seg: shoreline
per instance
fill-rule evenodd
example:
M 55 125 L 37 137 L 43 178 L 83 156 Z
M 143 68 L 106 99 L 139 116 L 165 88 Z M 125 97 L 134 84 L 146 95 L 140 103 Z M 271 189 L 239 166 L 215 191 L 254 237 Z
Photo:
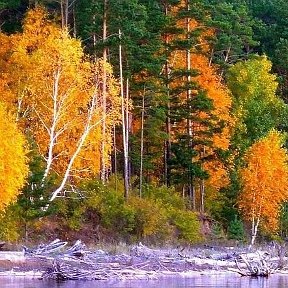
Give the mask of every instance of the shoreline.
M 141 277 L 141 276 L 122 279 L 115 278 L 113 279 L 104 279 L 100 280 L 92 279 L 79 280 L 82 281 L 93 281 L 97 282 L 99 281 L 103 282 L 108 281 L 149 281 L 166 280 L 170 278 L 176 278 L 191 279 L 197 277 L 217 276 L 232 277 L 237 277 L 241 278 L 246 276 L 240 276 L 237 272 L 227 270 L 223 271 L 211 270 L 200 271 L 196 271 L 190 270 L 192 271 L 188 271 L 179 273 L 175 272 L 167 272 L 163 271 L 159 272 L 152 271 L 150 277 L 145 276 Z M 11 278 L 19 279 L 24 278 L 22 279 L 36 280 L 51 281 L 51 279 L 44 279 L 42 276 L 43 272 L 39 271 L 28 271 L 24 272 L 14 271 L 8 271 L 4 272 L 0 272 L 0 279 L 13 279 Z M 278 276 L 288 276 L 288 271 L 279 271 L 269 276 L 269 277 Z M 66 281 L 80 281 L 78 280 L 63 280 Z
M 180 272 L 154 271 L 150 271 L 151 273 L 148 277 L 146 275 L 142 277 L 138 275 L 138 277 L 134 277 L 122 279 L 111 279 L 114 280 L 120 280 L 118 281 L 125 280 L 157 280 L 173 278 L 191 278 L 205 276 L 209 275 L 212 276 L 219 276 L 217 275 L 226 276 L 237 276 L 242 277 L 237 273 L 229 270 L 225 271 L 210 270 L 200 271 L 195 271 L 191 270 L 191 271 Z M 23 278 L 39 280 L 46 280 L 42 278 L 43 271 L 31 271 L 21 272 L 11 270 L 13 271 L 0 272 L 0 278 Z M 106 280 L 92 280 L 85 280 L 88 281 L 108 281 Z
M 153 280 L 171 277 L 190 278 L 209 275 L 225 275 L 252 276 L 288 275 L 288 257 L 279 257 L 276 251 L 264 249 L 251 251 L 244 247 L 240 248 L 234 247 L 206 247 L 190 248 L 152 249 L 140 243 L 129 250 L 130 253 L 114 254 L 101 250 L 89 251 L 81 241 L 77 241 L 74 245 L 66 250 L 63 250 L 62 242 L 55 240 L 52 245 L 48 244 L 49 250 L 42 245 L 40 249 L 17 251 L 0 251 L 0 278 L 18 278 L 68 280 Z M 249 273 L 256 268 L 259 270 L 259 275 L 249 275 Z M 62 249 L 55 249 L 56 244 Z

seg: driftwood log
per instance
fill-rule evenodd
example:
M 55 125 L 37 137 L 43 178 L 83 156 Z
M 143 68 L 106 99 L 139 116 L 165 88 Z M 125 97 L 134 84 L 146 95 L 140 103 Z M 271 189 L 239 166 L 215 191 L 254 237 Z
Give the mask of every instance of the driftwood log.
M 56 251 L 60 251 L 59 250 L 67 245 L 67 242 L 59 241 L 61 240 L 57 239 L 48 244 L 41 244 L 35 249 L 31 249 L 25 246 L 22 246 L 24 251 L 24 254 L 27 255 L 31 256 L 32 255 L 45 255 L 50 254 Z

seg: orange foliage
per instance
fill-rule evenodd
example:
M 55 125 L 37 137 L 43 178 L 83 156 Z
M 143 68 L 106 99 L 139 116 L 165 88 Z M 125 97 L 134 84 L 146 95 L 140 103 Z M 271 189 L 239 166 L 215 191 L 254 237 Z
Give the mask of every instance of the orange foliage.
M 28 174 L 28 167 L 27 162 L 25 145 L 25 141 L 24 137 L 18 128 L 15 122 L 10 115 L 8 115 L 3 104 L 0 102 L 0 139 L 1 137 L 0 153 L 0 210 L 4 209 L 6 205 L 15 200 L 21 189 L 25 183 L 25 180 Z
M 231 128 L 234 122 L 232 117 L 230 113 L 232 102 L 231 97 L 228 90 L 220 81 L 220 77 L 216 73 L 216 69 L 211 65 L 209 65 L 209 60 L 204 55 L 198 54 L 193 54 L 191 58 L 192 58 L 193 68 L 197 70 L 200 74 L 195 77 L 195 81 L 199 84 L 199 86 L 206 91 L 207 95 L 213 102 L 214 109 L 211 113 L 216 116 L 218 121 L 224 121 L 226 125 L 222 131 L 213 135 L 213 147 L 218 148 L 225 150 L 229 148 L 231 133 Z M 203 114 L 202 117 L 207 117 L 207 115 Z
M 209 172 L 210 177 L 208 179 L 206 183 L 209 187 L 213 187 L 214 192 L 219 190 L 219 189 L 228 185 L 229 183 L 229 177 L 228 177 L 226 168 L 223 163 L 216 159 L 204 163 L 204 169 Z
M 288 168 L 287 164 L 288 158 L 287 151 L 283 148 L 281 148 L 282 141 L 280 133 L 275 131 L 271 131 L 268 136 L 258 141 L 247 151 L 246 158 L 247 166 L 242 169 L 241 173 L 243 186 L 243 190 L 239 198 L 238 204 L 245 218 L 250 221 L 261 220 L 263 227 L 272 231 L 275 231 L 278 227 L 279 211 L 281 204 L 288 199 L 288 194 L 287 190 L 288 182 Z

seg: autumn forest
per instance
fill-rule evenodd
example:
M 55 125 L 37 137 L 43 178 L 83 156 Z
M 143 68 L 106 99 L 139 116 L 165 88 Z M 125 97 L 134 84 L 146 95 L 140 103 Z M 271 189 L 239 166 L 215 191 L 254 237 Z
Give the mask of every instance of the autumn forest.
M 0 0 L 0 211 L 0 240 L 15 242 L 51 240 L 57 237 L 66 240 L 82 239 L 87 242 L 141 242 L 152 244 L 200 243 L 204 241 L 230 241 L 248 243 L 286 239 L 288 234 L 288 2 L 283 0 L 46 0 Z

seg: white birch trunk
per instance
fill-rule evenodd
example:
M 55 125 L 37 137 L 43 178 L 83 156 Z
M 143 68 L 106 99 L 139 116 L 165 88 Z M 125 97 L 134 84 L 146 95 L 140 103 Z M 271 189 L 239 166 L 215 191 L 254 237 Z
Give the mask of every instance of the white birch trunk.
M 56 128 L 59 118 L 59 113 L 61 109 L 59 106 L 58 92 L 60 76 L 60 72 L 61 71 L 57 70 L 54 77 L 53 90 L 52 101 L 53 99 L 53 106 L 52 123 L 51 128 L 48 128 L 49 138 L 48 152 L 48 156 L 46 160 L 46 167 L 41 182 L 43 186 L 44 182 L 48 176 L 53 162 L 53 150 L 55 146 L 57 138 Z
M 93 124 L 93 116 L 95 112 L 97 105 L 97 90 L 94 94 L 90 104 L 90 108 L 88 112 L 87 119 L 84 129 L 84 130 L 77 144 L 76 149 L 69 162 L 67 166 L 61 183 L 57 189 L 53 192 L 49 200 L 51 202 L 60 194 L 65 186 L 70 174 L 73 165 L 76 158 L 79 154 L 87 137 L 92 129 L 98 125 L 103 121 L 103 118 L 97 122 Z
M 258 233 L 258 229 L 260 221 L 260 220 L 259 216 L 256 221 L 252 221 L 254 222 L 254 225 L 252 227 L 252 233 L 251 242 L 250 246 L 253 246 L 255 243 L 256 238 Z

